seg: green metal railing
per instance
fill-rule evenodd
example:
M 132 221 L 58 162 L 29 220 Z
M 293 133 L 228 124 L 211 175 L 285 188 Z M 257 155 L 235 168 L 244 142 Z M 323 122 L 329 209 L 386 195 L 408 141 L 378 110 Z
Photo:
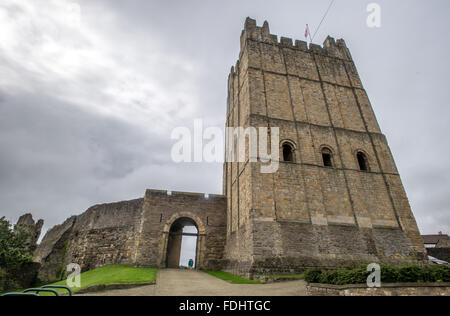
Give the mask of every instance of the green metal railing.
M 62 289 L 67 291 L 69 295 L 70 297 L 71 295 L 72 297 L 73 293 L 69 287 L 63 286 L 45 285 L 47 286 L 43 286 L 40 288 L 45 289 Z
M 55 296 L 59 296 L 58 292 L 54 290 L 50 289 L 36 288 L 29 288 L 31 289 L 24 290 L 23 293 L 28 293 L 33 292 L 37 294 L 42 293 L 40 292 L 51 293 L 55 295 Z
M 69 287 L 64 286 L 60 286 L 46 285 L 47 286 L 43 286 L 40 288 L 33 288 L 27 289 L 22 292 L 13 292 L 2 295 L 3 297 L 14 296 L 39 296 L 39 293 L 50 293 L 54 295 L 55 296 L 59 296 L 59 294 L 56 290 L 56 289 L 60 289 L 65 290 L 68 292 L 69 296 L 73 296 L 73 293 Z

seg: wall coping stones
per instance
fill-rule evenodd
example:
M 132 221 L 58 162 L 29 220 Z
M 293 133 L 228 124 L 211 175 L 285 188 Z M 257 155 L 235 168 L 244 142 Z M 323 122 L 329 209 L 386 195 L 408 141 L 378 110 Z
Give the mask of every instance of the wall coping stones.
M 226 199 L 225 195 L 210 194 L 204 193 L 189 192 L 173 191 L 163 190 L 147 189 L 146 192 L 146 196 L 151 195 L 164 195 L 176 197 L 181 197 L 185 196 L 188 197 L 195 197 L 202 198 L 206 200 L 215 199 Z
M 307 284 L 306 288 L 308 296 L 450 296 L 450 283 L 387 283 L 378 288 L 370 288 L 365 284 L 347 285 L 337 286 L 339 285 L 319 284 Z

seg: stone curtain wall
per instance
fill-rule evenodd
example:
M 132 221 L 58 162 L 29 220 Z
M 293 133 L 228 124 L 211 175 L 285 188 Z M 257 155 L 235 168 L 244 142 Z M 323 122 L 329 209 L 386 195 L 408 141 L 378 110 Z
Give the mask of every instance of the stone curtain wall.
M 197 268 L 220 269 L 223 263 L 223 255 L 225 244 L 225 220 L 226 201 L 223 196 L 211 196 L 207 199 L 203 194 L 181 193 L 174 192 L 171 196 L 165 191 L 147 190 L 146 198 L 94 206 L 81 215 L 72 217 L 48 231 L 35 253 L 35 260 L 41 263 L 39 279 L 44 280 L 52 280 L 59 279 L 67 264 L 76 263 L 80 265 L 83 271 L 110 264 L 127 264 L 152 267 L 165 267 L 165 253 L 167 246 L 166 238 L 170 229 L 170 223 L 181 217 L 190 217 L 197 223 L 201 232 L 199 240 L 199 254 Z
M 261 174 L 259 163 L 225 163 L 224 187 L 228 202 L 227 257 L 230 261 L 229 271 L 237 273 L 290 272 L 300 270 L 306 266 L 336 266 L 365 260 L 397 262 L 424 260 L 425 252 L 418 229 L 385 136 L 381 132 L 367 95 L 363 87 L 354 63 L 344 41 L 327 38 L 323 47 L 313 44 L 308 48 L 305 42 L 282 38 L 279 42 L 276 35 L 271 35 L 267 22 L 258 28 L 255 20 L 247 19 L 241 38 L 241 50 L 237 64 L 231 70 L 228 86 L 227 126 L 280 127 L 280 139 L 295 143 L 294 163 L 281 162 L 279 171 L 274 174 Z M 321 151 L 325 147 L 332 151 L 333 168 L 323 166 Z M 360 151 L 366 154 L 369 172 L 360 171 L 356 154 Z
M 425 283 L 398 283 L 396 284 L 382 284 L 382 288 L 369 288 L 365 285 L 347 285 L 341 286 L 317 284 L 308 284 L 307 289 L 308 296 L 450 296 L 450 283 L 433 283 L 429 284 Z
M 135 235 L 142 208 L 143 199 L 94 206 L 78 217 L 72 229 L 71 239 L 66 256 L 65 263 L 77 263 L 81 265 L 82 269 L 91 269 L 110 264 L 133 264 L 132 256 L 134 249 L 136 234 Z
M 109 264 L 123 263 L 132 264 L 132 254 L 134 250 L 135 233 L 137 224 L 141 213 L 143 199 L 128 201 L 93 206 L 84 213 L 78 216 L 74 216 L 65 221 L 62 225 L 57 225 L 48 231 L 35 253 L 35 260 L 41 263 L 39 279 L 44 280 L 52 280 L 59 279 L 64 271 L 67 264 L 76 263 L 80 265 L 83 271 Z

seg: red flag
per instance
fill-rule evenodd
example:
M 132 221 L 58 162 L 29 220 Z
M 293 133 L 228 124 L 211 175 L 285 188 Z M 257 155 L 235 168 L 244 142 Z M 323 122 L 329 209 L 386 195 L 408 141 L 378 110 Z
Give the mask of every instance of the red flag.
M 306 26 L 305 34 L 305 38 L 308 38 L 309 30 L 308 26 Z

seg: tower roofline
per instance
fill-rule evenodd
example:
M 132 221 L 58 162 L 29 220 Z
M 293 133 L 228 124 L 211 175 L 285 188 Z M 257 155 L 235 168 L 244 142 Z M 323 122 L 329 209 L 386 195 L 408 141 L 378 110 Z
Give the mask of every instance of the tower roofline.
M 294 49 L 298 49 L 309 52 L 313 52 L 317 54 L 344 59 L 352 60 L 351 55 L 343 38 L 336 40 L 330 36 L 327 37 L 322 45 L 311 43 L 309 44 L 305 41 L 281 36 L 280 38 L 276 35 L 270 33 L 270 27 L 267 21 L 264 22 L 262 27 L 259 27 L 256 20 L 247 16 L 241 36 L 241 51 L 245 48 L 246 42 L 248 39 L 252 40 Z

